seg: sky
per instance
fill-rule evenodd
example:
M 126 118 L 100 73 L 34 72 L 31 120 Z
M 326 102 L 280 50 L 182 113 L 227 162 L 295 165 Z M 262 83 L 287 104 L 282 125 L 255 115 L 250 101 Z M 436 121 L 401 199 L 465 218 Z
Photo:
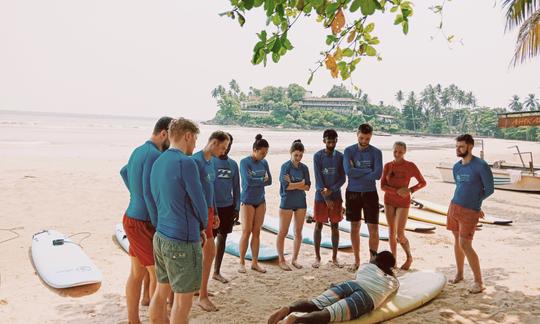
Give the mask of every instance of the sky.
M 209 95 L 212 89 L 235 78 L 245 92 L 250 86 L 261 88 L 267 85 L 285 86 L 291 83 L 297 83 L 322 96 L 334 85 L 344 81 L 331 78 L 327 70 L 320 70 L 309 87 L 306 82 L 325 45 L 326 31 L 311 18 L 301 18 L 288 35 L 295 48 L 277 64 L 270 62 L 267 67 L 251 65 L 252 49 L 257 40 L 256 33 L 265 27 L 265 17 L 259 12 L 248 13 L 246 25 L 242 29 L 236 21 L 217 15 L 230 7 L 226 0 L 199 1 L 163 0 L 152 1 L 130 0 L 0 0 L 0 110 L 33 111 L 141 116 L 171 115 L 203 120 L 212 118 L 217 110 L 216 101 Z M 440 19 L 428 10 L 429 6 L 440 1 L 414 0 L 416 14 L 411 18 L 409 35 L 405 36 L 388 15 L 373 16 L 376 26 L 374 33 L 382 40 L 379 46 L 383 61 L 363 60 L 353 75 L 353 81 L 376 103 L 396 104 L 395 93 L 399 90 L 420 92 L 427 84 L 456 85 L 475 94 L 480 106 L 505 107 L 515 93 L 523 98 L 531 92 L 540 97 L 540 57 L 515 68 L 509 65 L 514 49 L 516 33 L 504 33 L 504 13 L 495 0 L 453 0 L 445 7 L 444 32 L 462 41 L 449 44 L 436 28 Z

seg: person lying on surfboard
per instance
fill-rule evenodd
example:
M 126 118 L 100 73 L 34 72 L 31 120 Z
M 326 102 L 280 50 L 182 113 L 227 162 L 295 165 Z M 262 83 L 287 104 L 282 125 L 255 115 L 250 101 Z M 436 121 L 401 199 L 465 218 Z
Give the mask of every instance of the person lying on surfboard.
M 399 282 L 392 270 L 395 265 L 395 259 L 391 252 L 383 251 L 375 255 L 371 263 L 362 264 L 358 269 L 354 280 L 348 280 L 332 286 L 321 295 L 311 300 L 301 300 L 279 309 L 270 316 L 267 322 L 269 324 L 283 323 L 287 324 L 298 323 L 322 323 L 346 321 L 355 319 L 380 307 L 388 297 L 392 296 L 399 289 Z M 308 313 L 301 316 L 290 314 L 294 312 Z

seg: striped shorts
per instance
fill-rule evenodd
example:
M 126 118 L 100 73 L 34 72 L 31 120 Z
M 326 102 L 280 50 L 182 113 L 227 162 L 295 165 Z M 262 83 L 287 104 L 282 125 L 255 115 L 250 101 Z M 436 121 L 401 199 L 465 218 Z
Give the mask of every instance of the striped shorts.
M 330 322 L 337 322 L 346 321 L 358 318 L 362 315 L 371 312 L 374 307 L 373 300 L 359 284 L 355 281 L 349 280 L 333 286 L 321 295 L 311 301 L 321 310 L 325 309 L 330 312 Z

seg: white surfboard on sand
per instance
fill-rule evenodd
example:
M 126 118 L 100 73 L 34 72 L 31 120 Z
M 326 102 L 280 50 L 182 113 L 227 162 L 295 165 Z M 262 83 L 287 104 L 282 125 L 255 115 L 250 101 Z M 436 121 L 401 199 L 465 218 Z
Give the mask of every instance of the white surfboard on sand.
M 432 212 L 427 210 L 415 208 L 410 208 L 409 211 L 408 218 L 423 222 L 425 222 L 442 226 L 446 226 L 447 221 L 447 217 L 437 213 Z M 482 227 L 482 223 L 478 223 L 476 227 Z
M 404 314 L 420 307 L 438 296 L 445 286 L 446 280 L 445 275 L 439 272 L 423 271 L 408 273 L 398 278 L 400 283 L 399 291 L 394 296 L 389 298 L 381 307 L 357 319 L 346 323 L 364 324 L 371 323 L 376 323 L 388 320 Z
M 33 235 L 31 252 L 33 262 L 38 273 L 45 283 L 55 288 L 66 288 L 101 282 L 102 278 L 101 272 L 84 252 L 79 245 L 55 230 L 47 230 Z
M 124 230 L 122 222 L 118 224 L 116 224 L 115 229 L 115 236 L 117 241 L 120 245 L 125 251 L 125 252 L 129 253 L 129 248 L 130 244 L 126 234 Z
M 416 207 L 416 208 L 428 210 L 446 216 L 448 210 L 448 206 L 421 199 L 415 199 L 413 200 L 421 205 L 412 205 Z M 479 222 L 488 224 L 503 225 L 507 225 L 512 223 L 512 220 L 500 218 L 489 214 L 485 214 L 484 218 L 479 218 Z

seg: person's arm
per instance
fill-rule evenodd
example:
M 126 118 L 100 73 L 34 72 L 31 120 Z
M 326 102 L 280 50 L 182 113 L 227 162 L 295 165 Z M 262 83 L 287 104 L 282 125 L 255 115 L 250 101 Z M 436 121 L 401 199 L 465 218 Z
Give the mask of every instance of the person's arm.
M 129 183 L 128 176 L 127 165 L 126 165 L 120 170 L 120 174 L 127 189 L 128 188 L 129 190 Z
M 192 206 L 194 210 L 196 219 L 200 222 L 200 230 L 206 229 L 208 225 L 208 207 L 205 198 L 204 193 L 200 179 L 199 172 L 196 162 L 190 158 L 182 161 L 181 165 L 182 169 L 182 180 L 183 180 L 185 189 L 191 201 Z
M 482 200 L 484 200 L 494 193 L 494 181 L 492 172 L 489 166 L 490 165 L 484 164 L 481 169 L 480 175 L 484 190 L 484 193 L 482 197 Z
M 414 164 L 413 163 L 414 168 L 413 175 L 415 179 L 416 179 L 418 183 L 414 186 L 409 189 L 411 193 L 411 194 L 423 188 L 427 185 L 427 183 L 417 166 Z
M 270 186 L 272 183 L 272 177 L 270 171 L 269 166 L 267 161 L 264 161 L 264 166 L 266 170 L 266 174 L 268 178 L 266 181 L 264 181 L 264 186 Z M 264 178 L 262 179 L 264 180 Z
M 314 171 L 316 183 L 316 191 L 319 192 L 323 192 L 321 191 L 325 188 L 324 186 L 324 182 L 322 172 L 321 163 L 320 163 L 318 155 L 315 155 L 314 158 L 313 162 L 314 166 Z
M 297 183 L 294 183 L 287 181 L 286 177 L 289 176 L 288 172 L 289 170 L 288 165 L 289 164 L 285 163 L 281 166 L 279 180 L 281 185 L 285 191 L 289 191 L 296 190 L 300 189 L 301 182 Z
M 232 163 L 233 167 L 233 200 L 235 204 L 235 210 L 238 211 L 240 210 L 240 180 L 238 166 L 235 161 Z
M 392 187 L 388 184 L 387 177 L 388 175 L 391 171 L 390 163 L 389 163 L 384 166 L 384 167 L 381 179 L 381 189 L 385 192 L 387 192 L 396 193 L 397 189 L 393 187 Z
M 366 174 L 366 170 L 357 168 L 352 165 L 353 163 L 353 157 L 349 149 L 346 149 L 344 153 L 343 163 L 343 167 L 346 175 L 350 177 L 351 178 L 361 178 Z
M 381 177 L 383 167 L 382 164 L 382 153 L 380 150 L 376 150 L 374 154 L 374 170 L 367 173 L 366 172 L 362 178 L 363 179 L 376 181 L 374 180 L 379 180 Z
M 243 181 L 247 181 L 245 182 L 249 185 L 247 186 L 257 187 L 264 186 L 264 177 L 254 177 L 251 172 L 249 168 L 248 162 L 246 160 L 242 160 L 240 164 L 240 171 Z
M 338 161 L 337 168 L 338 180 L 334 185 L 329 188 L 332 192 L 336 192 L 345 184 L 346 180 L 345 172 L 343 166 L 343 156 L 340 156 L 341 161 Z
M 311 186 L 310 174 L 307 165 L 303 165 L 304 173 L 304 186 L 303 190 L 305 191 L 309 191 Z
M 142 184 L 143 198 L 152 224 L 155 228 L 157 225 L 157 206 L 151 192 L 150 178 L 152 167 L 154 163 L 158 156 L 154 156 L 148 155 L 143 166 L 142 175 Z

